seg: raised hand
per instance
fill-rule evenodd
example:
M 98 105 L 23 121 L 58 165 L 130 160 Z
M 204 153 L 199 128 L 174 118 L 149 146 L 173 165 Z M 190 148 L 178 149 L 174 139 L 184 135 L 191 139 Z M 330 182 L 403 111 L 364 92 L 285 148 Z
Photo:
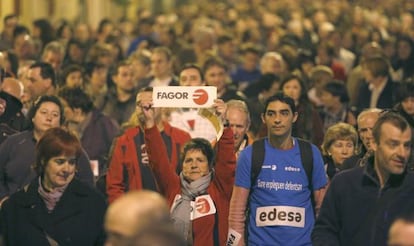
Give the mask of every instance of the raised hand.
M 226 111 L 227 108 L 225 102 L 221 99 L 215 99 L 214 102 L 215 103 L 211 106 L 214 108 L 215 112 L 216 115 L 220 118 L 222 122 L 224 122 Z
M 149 93 L 140 93 L 137 102 L 137 106 L 140 107 L 141 114 L 139 119 L 142 125 L 146 127 L 146 128 L 150 128 L 154 126 L 155 124 L 154 109 L 152 108 L 153 104 L 152 98 L 152 94 L 151 92 Z

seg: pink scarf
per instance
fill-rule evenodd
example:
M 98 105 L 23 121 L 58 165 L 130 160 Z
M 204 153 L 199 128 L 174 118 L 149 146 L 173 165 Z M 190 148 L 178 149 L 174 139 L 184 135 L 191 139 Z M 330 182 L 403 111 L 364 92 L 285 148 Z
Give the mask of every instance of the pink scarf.
M 50 192 L 46 191 L 43 186 L 42 184 L 41 177 L 39 177 L 39 186 L 38 191 L 40 196 L 43 200 L 44 201 L 49 213 L 51 213 L 54 209 L 56 205 L 59 201 L 65 190 L 68 184 L 62 187 L 60 187 L 53 190 L 55 191 Z

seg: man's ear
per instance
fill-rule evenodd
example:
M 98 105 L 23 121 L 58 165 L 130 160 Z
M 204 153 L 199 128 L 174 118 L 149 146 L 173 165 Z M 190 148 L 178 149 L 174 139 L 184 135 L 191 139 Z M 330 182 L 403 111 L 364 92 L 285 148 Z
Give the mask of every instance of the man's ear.
M 293 115 L 293 117 L 292 122 L 295 123 L 298 117 L 298 112 L 294 112 Z
M 265 118 L 264 113 L 261 114 L 262 123 L 266 124 L 265 120 L 264 116 Z

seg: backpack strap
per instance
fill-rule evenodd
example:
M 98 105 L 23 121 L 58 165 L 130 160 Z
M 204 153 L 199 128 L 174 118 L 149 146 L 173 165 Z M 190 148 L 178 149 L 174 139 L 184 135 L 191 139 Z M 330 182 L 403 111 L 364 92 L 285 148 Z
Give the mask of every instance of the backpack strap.
M 312 182 L 313 164 L 313 155 L 312 148 L 311 144 L 307 141 L 299 138 L 297 138 L 301 155 L 302 165 L 304 167 L 308 180 L 310 190 L 312 191 Z
M 251 177 L 251 187 L 252 187 L 258 176 L 261 170 L 262 165 L 263 165 L 265 154 L 265 138 L 261 138 L 261 139 L 255 141 L 252 145 L 252 150 Z
M 305 140 L 297 138 L 299 145 L 302 163 L 302 165 L 305 170 L 308 180 L 308 185 L 310 192 L 310 198 L 314 214 L 316 214 L 315 207 L 315 199 L 313 189 L 312 175 L 313 173 L 313 155 L 311 143 Z

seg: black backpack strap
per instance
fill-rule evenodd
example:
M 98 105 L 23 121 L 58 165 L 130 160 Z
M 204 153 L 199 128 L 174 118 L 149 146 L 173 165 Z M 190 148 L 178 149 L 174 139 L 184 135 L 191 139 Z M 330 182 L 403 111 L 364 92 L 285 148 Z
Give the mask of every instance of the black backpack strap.
M 265 155 L 265 138 L 263 138 L 253 142 L 252 146 L 252 150 L 251 175 L 251 187 L 252 187 L 258 176 L 261 170 L 263 163 Z
M 310 197 L 311 203 L 315 214 L 315 200 L 313 190 L 312 173 L 313 175 L 313 155 L 311 143 L 305 140 L 297 138 L 301 155 L 302 165 L 304 167 L 308 180 L 308 185 L 310 192 Z
M 302 139 L 297 138 L 299 145 L 300 152 L 301 156 L 302 164 L 305 170 L 308 180 L 310 190 L 312 191 L 312 183 L 313 163 L 313 155 L 312 148 L 311 144 L 307 141 Z

